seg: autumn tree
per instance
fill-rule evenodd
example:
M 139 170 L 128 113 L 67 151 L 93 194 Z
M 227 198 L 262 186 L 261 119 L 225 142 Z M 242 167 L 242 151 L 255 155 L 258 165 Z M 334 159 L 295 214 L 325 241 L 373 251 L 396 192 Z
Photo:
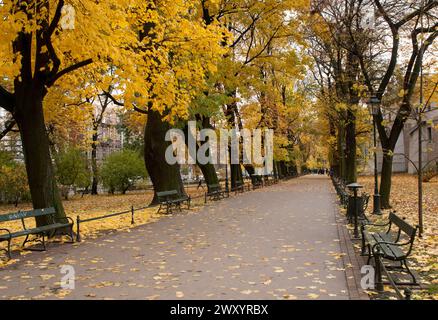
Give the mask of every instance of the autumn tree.
M 0 73 L 3 80 L 0 89 L 0 106 L 12 114 L 20 130 L 30 190 L 34 208 L 55 207 L 58 216 L 62 217 L 64 212 L 55 180 L 43 110 L 43 102 L 49 91 L 60 79 L 94 63 L 106 63 L 111 59 L 118 62 L 126 60 L 120 54 L 120 48 L 125 46 L 135 35 L 127 26 L 125 12 L 129 1 L 107 1 L 103 2 L 71 0 L 67 9 L 64 0 L 54 1 L 50 0 L 34 1 L 3 1 L 0 7 L 2 38 L 0 45 L 0 57 L 3 62 L 0 66 Z M 47 223 L 46 218 L 37 218 L 38 225 Z M 63 9 L 68 15 L 63 15 Z
M 239 95 L 256 82 L 263 81 L 260 77 L 260 64 L 269 65 L 280 59 L 276 54 L 280 48 L 286 51 L 293 51 L 288 44 L 300 41 L 301 35 L 299 31 L 300 20 L 292 12 L 296 14 L 301 10 L 308 10 L 308 1 L 232 1 L 220 1 L 216 3 L 212 1 L 202 1 L 205 22 L 216 21 L 226 27 L 231 34 L 229 46 L 230 52 L 225 55 L 221 63 L 217 84 L 229 98 L 229 102 L 223 106 L 223 113 L 227 120 L 227 128 L 242 130 L 244 126 L 244 122 L 240 113 L 239 100 Z M 242 181 L 241 164 L 231 164 L 231 187 L 237 187 L 237 181 Z M 249 174 L 255 173 L 252 165 L 245 166 Z
M 389 0 L 373 0 L 369 10 L 376 10 L 376 19 L 375 26 L 359 38 L 353 35 L 351 38 L 358 48 L 363 47 L 364 42 L 370 45 L 366 50 L 356 50 L 354 53 L 358 59 L 363 77 L 363 82 L 366 86 L 370 96 L 375 96 L 383 103 L 375 119 L 383 152 L 383 160 L 380 190 L 381 196 L 381 204 L 383 208 L 390 208 L 390 200 L 392 168 L 395 147 L 406 122 L 414 110 L 418 102 L 413 100 L 424 62 L 428 59 L 429 50 L 438 36 L 438 21 L 436 17 L 438 2 L 434 0 L 429 0 L 410 2 L 404 2 Z M 398 91 L 398 99 L 393 99 L 394 88 Z M 402 56 L 409 56 L 407 60 Z M 389 114 L 396 114 L 390 118 Z M 390 108 L 385 110 L 385 106 Z
M 312 32 L 309 36 L 311 43 L 311 53 L 315 61 L 315 77 L 320 87 L 319 97 L 328 103 L 326 113 L 330 122 L 329 129 L 331 134 L 337 137 L 336 143 L 332 144 L 331 160 L 334 171 L 348 183 L 356 182 L 357 178 L 358 152 L 357 136 L 361 133 L 358 129 L 359 121 L 358 117 L 363 88 L 362 89 L 360 62 L 356 55 L 365 54 L 367 49 L 368 39 L 361 39 L 360 45 L 353 40 L 363 35 L 363 20 L 367 17 L 364 13 L 368 1 L 314 1 L 315 9 L 312 16 L 311 28 Z

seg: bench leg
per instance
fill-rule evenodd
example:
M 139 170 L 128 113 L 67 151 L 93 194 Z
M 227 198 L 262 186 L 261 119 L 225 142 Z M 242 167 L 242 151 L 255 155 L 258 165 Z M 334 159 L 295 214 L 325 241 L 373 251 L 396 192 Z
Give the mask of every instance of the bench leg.
M 7 248 L 6 253 L 8 256 L 9 260 L 13 259 L 12 258 L 11 251 L 11 239 L 8 239 L 8 250 Z
M 23 242 L 22 246 L 23 250 L 32 251 L 45 251 L 47 250 L 47 247 L 45 239 L 45 235 L 44 234 L 40 234 L 35 236 L 39 237 L 37 236 L 42 237 L 42 240 L 37 239 L 39 238 L 32 239 L 34 240 L 29 240 L 29 236 L 31 235 L 27 235 L 24 241 Z M 29 242 L 36 242 L 36 241 L 40 242 L 42 244 L 43 248 L 42 250 L 41 249 L 25 248 L 25 244 Z
M 382 276 L 381 256 L 381 255 L 380 251 L 376 251 L 378 252 L 374 253 L 375 267 L 375 283 L 376 289 L 378 292 L 382 292 L 384 290 Z
M 69 236 L 71 239 L 71 243 L 74 243 L 75 242 L 74 239 L 73 224 L 70 228 L 70 232 Z
M 403 263 L 407 271 L 412 278 L 414 284 L 417 285 L 417 283 L 418 285 L 417 280 L 414 275 L 411 271 L 409 267 L 408 266 L 406 258 L 402 263 Z
M 26 235 L 25 239 L 22 244 L 22 248 L 24 248 L 26 243 L 28 242 L 29 236 L 30 235 Z
M 371 245 L 368 244 L 367 246 L 368 248 L 368 256 L 367 265 L 369 265 L 372 258 Z
M 47 250 L 46 245 L 45 239 L 45 235 L 43 233 L 42 238 L 43 250 L 46 251 Z
M 362 241 L 361 254 L 363 257 L 366 253 L 366 243 L 365 239 L 364 230 L 365 228 L 363 224 L 361 226 L 362 239 L 361 239 Z

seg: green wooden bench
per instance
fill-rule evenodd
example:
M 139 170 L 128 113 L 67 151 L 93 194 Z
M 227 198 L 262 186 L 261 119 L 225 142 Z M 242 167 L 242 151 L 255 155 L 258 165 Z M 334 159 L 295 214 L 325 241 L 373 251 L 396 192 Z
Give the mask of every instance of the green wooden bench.
M 263 187 L 263 177 L 259 175 L 253 175 L 252 178 L 252 184 L 253 190 L 255 190 Z
M 382 259 L 385 259 L 390 261 L 399 263 L 399 265 L 386 267 L 389 270 L 395 270 L 406 271 L 412 278 L 412 283 L 401 283 L 405 285 L 417 285 L 417 281 L 415 276 L 411 271 L 408 266 L 407 260 L 412 251 L 413 246 L 417 232 L 418 226 L 414 227 L 409 224 L 394 213 L 390 213 L 388 222 L 384 224 L 379 224 L 363 223 L 361 227 L 362 235 L 362 254 L 368 256 L 368 265 L 375 255 L 377 251 Z M 383 228 L 387 227 L 386 231 L 379 231 L 373 232 L 368 229 L 373 228 Z M 391 231 L 394 225 L 398 229 L 394 232 Z
M 21 247 L 24 247 L 26 243 L 30 242 L 39 241 L 43 246 L 43 250 L 31 249 L 26 250 L 42 251 L 46 251 L 46 242 L 45 238 L 56 235 L 59 230 L 63 231 L 61 234 L 70 236 L 72 242 L 74 242 L 73 227 L 73 221 L 70 217 L 60 218 L 56 217 L 56 210 L 53 208 L 48 208 L 44 209 L 39 209 L 27 211 L 22 211 L 1 215 L 0 216 L 0 223 L 10 222 L 12 221 L 21 220 L 22 224 L 22 229 L 14 231 L 4 228 L 0 228 L 0 242 L 7 242 L 7 249 L 1 249 L 6 252 L 10 260 L 11 257 L 11 242 L 13 238 L 26 237 Z M 52 223 L 44 226 L 32 228 L 27 228 L 25 223 L 26 219 L 39 217 L 43 217 L 48 216 Z M 29 240 L 30 235 L 36 236 L 36 239 Z
M 190 196 L 184 195 L 179 194 L 176 190 L 169 190 L 171 191 L 167 191 L 157 192 L 157 196 L 160 206 L 157 212 L 158 213 L 159 213 L 164 205 L 166 208 L 166 214 L 168 214 L 173 211 L 171 209 L 176 208 L 182 211 L 181 206 L 182 203 L 186 202 L 189 210 L 190 208 L 191 199 Z
M 235 194 L 240 193 L 244 193 L 245 191 L 245 185 L 243 181 L 239 180 L 237 181 L 236 182 L 236 186 L 230 191 L 237 193 Z
M 211 185 L 208 185 L 208 192 L 205 193 L 205 202 L 206 204 L 208 199 L 216 201 L 229 197 L 229 192 L 226 191 L 221 188 L 220 184 L 215 184 Z
M 271 186 L 275 184 L 275 178 L 272 176 L 268 175 L 264 175 L 263 178 L 263 184 L 266 186 Z

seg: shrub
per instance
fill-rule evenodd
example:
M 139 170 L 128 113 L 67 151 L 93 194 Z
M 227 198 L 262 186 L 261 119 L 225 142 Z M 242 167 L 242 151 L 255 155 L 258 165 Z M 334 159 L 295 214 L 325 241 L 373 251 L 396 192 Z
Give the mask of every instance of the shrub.
M 17 206 L 19 201 L 27 201 L 31 199 L 29 190 L 28 186 L 27 175 L 26 170 L 24 164 L 19 162 L 15 160 L 12 154 L 4 151 L 0 151 L 0 202 L 11 203 L 15 203 Z
M 111 194 L 118 190 L 124 194 L 138 181 L 145 178 L 147 175 L 143 160 L 137 152 L 127 149 L 114 153 L 107 157 L 102 166 L 101 172 L 101 176 L 104 186 L 108 189 Z
M 56 165 L 56 174 L 58 182 L 63 186 L 62 191 L 63 195 L 67 200 L 69 191 L 72 187 L 85 188 L 89 186 L 91 179 L 91 175 L 87 165 L 87 160 L 84 154 L 79 150 L 75 148 L 69 148 L 63 152 L 58 154 L 55 159 Z

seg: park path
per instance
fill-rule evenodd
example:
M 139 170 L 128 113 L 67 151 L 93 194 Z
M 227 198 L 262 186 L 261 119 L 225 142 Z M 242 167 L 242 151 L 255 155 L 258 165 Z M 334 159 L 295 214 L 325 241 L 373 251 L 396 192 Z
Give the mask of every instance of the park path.
M 307 176 L 270 187 L 247 193 L 208 205 L 197 212 L 188 212 L 165 217 L 157 222 L 135 228 L 128 232 L 120 232 L 84 242 L 78 245 L 53 246 L 48 252 L 25 255 L 19 263 L 0 270 L 0 299 L 32 298 L 37 299 L 269 299 L 357 299 L 361 296 L 355 284 L 353 273 L 348 270 L 356 268 L 343 252 L 352 245 L 347 242 L 338 222 L 335 200 L 329 179 L 319 176 Z M 70 291 L 60 290 L 61 265 L 72 265 L 75 271 L 75 289 Z

